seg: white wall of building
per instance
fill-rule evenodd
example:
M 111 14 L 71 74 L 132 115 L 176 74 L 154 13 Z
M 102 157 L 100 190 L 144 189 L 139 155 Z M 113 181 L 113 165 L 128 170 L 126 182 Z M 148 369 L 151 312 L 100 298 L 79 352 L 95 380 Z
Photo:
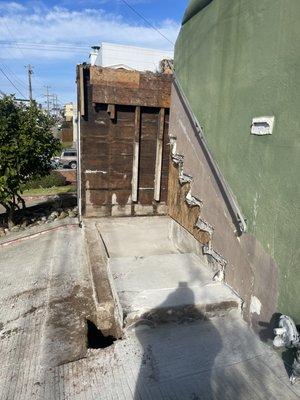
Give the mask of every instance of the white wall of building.
M 90 61 L 91 65 L 115 68 L 123 68 L 144 71 L 158 72 L 161 59 L 173 59 L 174 51 L 166 51 L 130 46 L 108 43 L 103 42 L 98 51 L 93 49 L 90 56 Z
M 77 133 L 78 127 L 77 128 L 78 121 L 78 117 L 77 106 L 78 105 L 74 104 L 73 109 L 73 146 L 76 147 L 77 147 Z

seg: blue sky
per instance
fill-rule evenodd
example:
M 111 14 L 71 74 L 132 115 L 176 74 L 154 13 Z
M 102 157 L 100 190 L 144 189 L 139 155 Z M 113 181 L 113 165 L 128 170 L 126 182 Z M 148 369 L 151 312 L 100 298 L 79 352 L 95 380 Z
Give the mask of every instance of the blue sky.
M 40 102 L 44 102 L 45 84 L 50 86 L 50 92 L 58 95 L 59 100 L 62 104 L 69 101 L 75 101 L 75 72 L 76 64 L 87 60 L 90 46 L 99 44 L 103 41 L 127 44 L 153 48 L 170 50 L 172 45 L 152 29 L 136 15 L 120 0 L 80 0 L 76 1 L 66 0 L 56 1 L 52 0 L 44 1 L 0 1 L 0 90 L 5 93 L 16 93 L 16 97 L 28 96 L 27 76 L 24 65 L 30 64 L 34 66 L 33 85 L 33 95 Z M 174 43 L 180 27 L 181 18 L 189 0 L 126 0 L 133 7 Z M 3 71 L 17 88 L 12 85 L 4 75 Z

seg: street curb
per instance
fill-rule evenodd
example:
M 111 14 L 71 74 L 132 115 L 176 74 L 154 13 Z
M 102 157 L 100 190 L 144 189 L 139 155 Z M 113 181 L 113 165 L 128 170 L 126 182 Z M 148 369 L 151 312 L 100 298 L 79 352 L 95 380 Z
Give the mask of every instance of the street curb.
M 97 222 L 94 220 L 85 220 L 83 224 L 85 240 L 85 249 L 88 263 L 91 282 L 93 290 L 93 296 L 96 309 L 96 319 L 95 323 L 98 329 L 100 329 L 104 335 L 111 335 L 118 339 L 123 337 L 123 315 L 122 310 L 114 284 L 112 276 L 109 267 L 109 258 L 100 232 L 97 227 Z
M 72 228 L 79 227 L 79 223 L 77 219 L 73 218 L 72 218 L 71 222 L 70 219 L 67 222 L 59 224 L 56 225 L 48 228 L 39 230 L 31 233 L 24 232 L 24 234 L 20 236 L 12 238 L 6 239 L 0 241 L 0 248 L 3 247 L 19 243 L 42 235 L 51 232 L 59 230 L 61 230 L 66 227 Z

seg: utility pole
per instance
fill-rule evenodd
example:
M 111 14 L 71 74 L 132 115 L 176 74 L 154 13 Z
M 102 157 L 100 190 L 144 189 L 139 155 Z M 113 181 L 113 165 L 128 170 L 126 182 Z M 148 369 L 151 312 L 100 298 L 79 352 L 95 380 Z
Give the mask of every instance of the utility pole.
M 56 106 L 55 104 L 56 111 L 56 115 L 58 118 L 58 97 L 59 96 L 55 95 L 55 102 Z
M 53 94 L 53 106 L 55 115 L 57 116 L 57 95 L 55 94 Z
M 50 100 L 49 100 L 51 96 L 51 94 L 49 94 L 49 92 L 50 86 L 46 85 L 48 86 L 45 86 L 46 90 L 46 94 L 44 96 L 46 97 L 47 107 L 47 111 L 49 115 L 50 113 Z
M 32 90 L 32 85 L 31 76 L 33 73 L 33 66 L 31 66 L 30 64 L 24 67 L 27 68 L 28 77 L 29 87 L 29 97 L 31 103 L 33 99 Z

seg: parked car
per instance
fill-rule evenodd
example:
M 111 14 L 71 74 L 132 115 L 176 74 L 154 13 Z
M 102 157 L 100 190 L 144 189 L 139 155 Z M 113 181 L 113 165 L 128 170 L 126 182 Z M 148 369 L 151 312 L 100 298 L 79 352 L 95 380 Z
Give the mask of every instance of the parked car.
M 59 169 L 60 167 L 60 157 L 54 157 L 52 158 L 51 159 L 51 165 L 52 169 Z
M 67 168 L 76 169 L 77 167 L 77 150 L 72 148 L 68 149 L 64 149 L 61 154 L 59 162 L 60 162 L 60 164 L 63 168 Z

